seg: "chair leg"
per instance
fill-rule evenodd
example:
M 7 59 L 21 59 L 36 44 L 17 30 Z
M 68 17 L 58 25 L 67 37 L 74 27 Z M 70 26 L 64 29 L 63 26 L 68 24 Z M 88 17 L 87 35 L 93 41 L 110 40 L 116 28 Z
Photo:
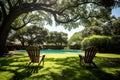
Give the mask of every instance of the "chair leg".
M 44 67 L 44 61 L 45 55 L 46 54 L 42 55 L 42 64 Z
M 85 67 L 86 67 L 85 62 L 86 61 L 82 60 L 82 66 Z
M 38 65 L 39 67 L 42 61 L 42 66 L 44 66 L 44 59 L 40 61 Z
M 80 57 L 80 65 L 82 65 L 82 59 Z
M 80 61 L 80 65 L 82 65 L 83 64 L 84 66 L 84 60 L 83 56 L 79 55 Z
M 40 66 L 41 62 L 42 61 L 39 61 L 38 66 Z
M 91 63 L 97 68 L 96 64 L 93 62 Z
M 31 61 L 26 65 L 29 66 L 32 62 Z
M 43 60 L 43 65 L 44 63 L 44 59 L 45 55 L 41 55 L 43 56 L 40 56 L 38 67 L 40 65 Z
M 44 67 L 44 61 L 43 59 L 43 64 L 42 64 Z

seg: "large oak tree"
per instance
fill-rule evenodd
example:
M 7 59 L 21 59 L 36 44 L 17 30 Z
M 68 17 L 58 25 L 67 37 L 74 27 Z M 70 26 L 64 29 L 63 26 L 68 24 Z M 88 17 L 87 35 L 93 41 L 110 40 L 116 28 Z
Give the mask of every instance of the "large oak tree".
M 103 17 L 103 18 L 108 16 L 108 11 L 110 11 L 112 6 L 117 5 L 114 3 L 119 3 L 120 1 L 118 0 L 0 0 L 0 54 L 1 56 L 5 53 L 6 49 L 6 40 L 10 31 L 14 26 L 12 26 L 12 24 L 15 20 L 16 18 L 25 13 L 28 13 L 36 10 L 38 11 L 39 9 L 39 13 L 45 12 L 44 13 L 48 14 L 46 15 L 53 15 L 54 19 L 57 23 L 58 24 L 64 23 L 65 26 L 69 28 L 76 27 L 81 24 L 83 25 L 85 23 L 89 23 L 88 19 L 89 20 L 94 17 L 96 18 L 100 18 Z M 42 14 L 41 15 L 42 17 Z

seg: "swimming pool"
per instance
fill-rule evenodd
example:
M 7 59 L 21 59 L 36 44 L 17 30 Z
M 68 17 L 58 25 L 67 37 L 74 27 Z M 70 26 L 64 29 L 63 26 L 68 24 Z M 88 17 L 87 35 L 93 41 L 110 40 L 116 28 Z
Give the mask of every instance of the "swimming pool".
M 40 50 L 40 54 L 41 53 L 45 54 L 43 53 L 50 54 L 67 54 L 72 53 L 77 54 L 85 52 L 81 50 L 57 50 L 49 49 L 51 50 L 46 50 L 42 49 L 44 50 Z M 18 50 L 21 52 L 26 52 L 26 50 Z

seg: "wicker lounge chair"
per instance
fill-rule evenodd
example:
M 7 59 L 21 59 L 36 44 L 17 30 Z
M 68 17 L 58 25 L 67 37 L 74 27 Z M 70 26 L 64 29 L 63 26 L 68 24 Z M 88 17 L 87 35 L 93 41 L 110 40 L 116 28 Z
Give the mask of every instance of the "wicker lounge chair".
M 91 63 L 96 67 L 97 67 L 95 63 L 94 64 L 93 59 L 98 51 L 99 50 L 95 47 L 89 47 L 91 48 L 87 48 L 85 51 L 85 55 L 83 56 L 79 54 L 80 62 L 80 64 L 85 66 L 85 63 L 90 63 L 91 65 Z
M 38 67 L 41 63 L 42 61 L 44 66 L 44 62 L 45 54 L 40 56 L 40 49 L 38 47 L 32 46 L 30 46 L 26 48 L 26 52 L 27 51 L 30 58 L 30 62 L 26 65 L 28 66 L 32 63 L 34 63 L 38 62 Z

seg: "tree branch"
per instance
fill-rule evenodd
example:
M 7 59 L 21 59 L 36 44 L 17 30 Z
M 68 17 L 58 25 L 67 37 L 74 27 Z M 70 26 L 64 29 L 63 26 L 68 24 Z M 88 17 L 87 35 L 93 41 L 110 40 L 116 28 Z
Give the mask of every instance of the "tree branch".
M 74 21 L 71 19 L 70 19 L 66 21 L 61 21 L 58 19 L 56 14 L 53 14 L 55 21 L 59 23 L 66 23 Z
M 24 0 L 17 0 L 14 6 L 17 6 L 18 3 L 19 5 L 23 3 L 21 2 Z
M 3 14 L 4 19 L 6 17 L 7 13 L 5 9 L 4 4 L 1 0 L 0 2 L 0 6 Z
M 31 20 L 35 17 L 31 17 L 27 22 L 25 20 L 27 16 L 27 14 L 26 14 L 23 19 L 24 20 L 22 20 L 24 24 L 23 25 L 16 28 L 12 26 L 11 27 L 12 29 L 16 31 L 22 28 L 32 21 L 34 20 Z
M 67 9 L 74 8 L 75 8 L 81 5 L 90 3 L 98 5 L 100 5 L 96 2 L 83 2 L 79 3 L 77 0 L 76 2 L 73 3 L 75 4 L 69 5 L 60 9 L 59 12 L 62 13 Z
M 33 2 L 33 4 L 37 2 L 37 0 L 33 0 L 32 4 Z
M 16 28 L 12 26 L 11 25 L 11 29 L 15 30 L 16 31 L 22 28 L 26 25 L 28 25 L 26 24 L 28 23 L 24 24 L 21 26 L 17 28 Z
M 79 14 L 78 14 L 72 18 L 70 19 L 71 18 L 67 19 L 61 20 L 57 17 L 57 14 L 53 14 L 55 21 L 59 23 L 64 23 L 75 22 L 81 19 L 87 19 L 95 17 L 99 17 L 99 15 L 93 15 L 83 16 Z
M 2 12 L 0 10 L 0 23 L 2 19 Z
M 12 7 L 12 5 L 10 1 L 11 0 L 7 0 L 8 4 L 11 10 Z

